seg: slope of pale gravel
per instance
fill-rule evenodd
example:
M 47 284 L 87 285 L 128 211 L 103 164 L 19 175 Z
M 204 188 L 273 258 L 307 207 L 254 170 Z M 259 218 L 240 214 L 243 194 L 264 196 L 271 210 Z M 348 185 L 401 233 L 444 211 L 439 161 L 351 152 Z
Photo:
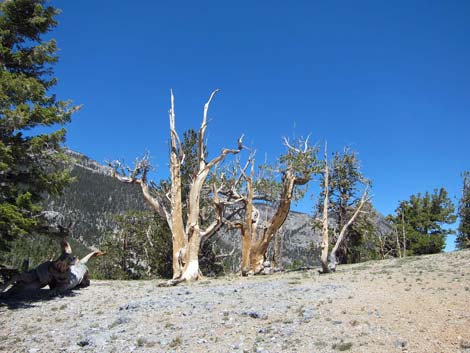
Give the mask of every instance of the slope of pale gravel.
M 316 271 L 280 273 L 270 276 L 243 278 L 234 276 L 167 288 L 157 287 L 157 281 L 94 281 L 90 287 L 76 291 L 68 296 L 19 302 L 3 301 L 0 308 L 0 352 L 252 352 L 470 352 L 470 250 L 452 253 L 397 259 L 342 266 L 333 274 L 320 276 Z

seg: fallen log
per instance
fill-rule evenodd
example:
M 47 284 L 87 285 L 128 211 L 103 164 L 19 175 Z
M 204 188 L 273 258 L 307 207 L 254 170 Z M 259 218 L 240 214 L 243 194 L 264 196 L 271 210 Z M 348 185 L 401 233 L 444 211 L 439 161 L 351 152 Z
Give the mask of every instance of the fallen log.
M 94 251 L 81 259 L 76 261 L 68 270 L 65 275 L 59 275 L 53 276 L 53 280 L 49 283 L 50 289 L 56 289 L 60 291 L 63 291 L 75 288 L 81 288 L 86 287 L 90 285 L 89 272 L 88 268 L 86 264 L 90 258 L 100 256 L 106 254 L 100 251 Z
M 91 258 L 103 255 L 105 254 L 98 250 L 92 252 L 80 260 L 73 256 L 71 247 L 64 236 L 60 243 L 62 250 L 62 254 L 57 260 L 44 262 L 35 268 L 29 271 L 14 275 L 8 280 L 0 286 L 0 294 L 3 293 L 7 296 L 25 293 L 38 290 L 47 286 L 57 294 L 76 288 L 89 286 L 90 284 L 88 267 L 85 265 Z
M 20 273 L 20 272 L 18 269 L 4 266 L 0 265 L 0 275 L 4 283 L 5 282 L 9 280 Z

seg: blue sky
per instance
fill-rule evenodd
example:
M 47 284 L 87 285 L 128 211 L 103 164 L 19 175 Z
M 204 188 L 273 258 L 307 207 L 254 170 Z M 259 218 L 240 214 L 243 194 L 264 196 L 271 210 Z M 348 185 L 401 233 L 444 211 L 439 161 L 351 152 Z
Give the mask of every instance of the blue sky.
M 168 127 L 169 88 L 175 90 L 177 128 L 181 132 L 190 127 L 198 128 L 204 103 L 213 88 L 221 89 L 210 111 L 211 122 L 207 135 L 210 152 L 234 145 L 238 136 L 245 132 L 245 141 L 256 148 L 259 155 L 274 158 L 283 151 L 281 136 L 312 134 L 312 140 L 322 143 L 326 139 L 332 152 L 348 144 L 359 153 L 365 175 L 373 180 L 374 206 L 385 215 L 393 212 L 400 200 L 408 199 L 411 194 L 444 186 L 456 202 L 461 190 L 461 171 L 470 169 L 468 135 L 470 128 L 470 1 L 243 1 L 97 1 L 53 1 L 62 11 L 59 25 L 51 36 L 58 40 L 60 61 L 56 68 L 59 84 L 56 90 L 60 98 L 69 98 L 85 106 L 74 118 L 68 129 L 68 146 L 99 161 L 123 158 L 129 162 L 149 149 L 162 176 L 166 176 Z M 296 207 L 307 212 L 311 210 L 311 200 L 305 200 Z

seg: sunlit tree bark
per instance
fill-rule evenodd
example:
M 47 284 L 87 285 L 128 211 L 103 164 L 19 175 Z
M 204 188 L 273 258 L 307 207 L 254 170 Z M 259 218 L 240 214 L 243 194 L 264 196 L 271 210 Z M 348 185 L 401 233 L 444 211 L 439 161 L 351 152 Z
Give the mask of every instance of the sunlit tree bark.
M 169 192 L 165 195 L 170 204 L 157 195 L 155 186 L 148 182 L 147 177 L 150 166 L 148 157 L 136 163 L 134 170 L 124 168 L 114 161 L 113 167 L 115 177 L 123 182 L 140 184 L 145 199 L 153 210 L 167 221 L 172 234 L 173 254 L 173 280 L 167 283 L 171 285 L 186 280 L 196 280 L 200 278 L 199 261 L 199 252 L 201 244 L 217 232 L 223 224 L 223 208 L 219 205 L 215 206 L 214 219 L 204 230 L 200 224 L 201 204 L 201 192 L 205 182 L 212 168 L 215 167 L 229 155 L 239 153 L 242 148 L 242 141 L 240 137 L 237 149 L 223 149 L 218 156 L 209 161 L 205 160 L 205 146 L 204 142 L 207 125 L 207 117 L 209 106 L 217 91 L 216 89 L 210 96 L 204 107 L 203 117 L 198 136 L 198 166 L 191 183 L 186 208 L 186 223 L 183 217 L 183 209 L 181 170 L 185 157 L 175 125 L 174 95 L 171 91 L 171 107 L 169 112 L 170 132 L 170 176 L 171 180 Z

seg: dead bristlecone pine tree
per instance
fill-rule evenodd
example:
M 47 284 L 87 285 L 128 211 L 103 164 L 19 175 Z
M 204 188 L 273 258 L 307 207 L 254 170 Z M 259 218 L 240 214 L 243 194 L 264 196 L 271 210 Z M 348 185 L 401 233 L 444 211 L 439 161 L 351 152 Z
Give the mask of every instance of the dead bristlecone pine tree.
M 273 166 L 262 166 L 260 174 L 256 176 L 254 170 L 255 160 L 253 151 L 244 166 L 239 165 L 240 176 L 232 179 L 236 181 L 230 185 L 221 188 L 221 194 L 230 201 L 237 202 L 243 209 L 242 216 L 237 219 L 225 220 L 229 227 L 239 229 L 241 233 L 242 249 L 241 271 L 242 275 L 271 273 L 272 269 L 267 259 L 268 248 L 273 238 L 283 225 L 289 213 L 292 202 L 303 195 L 301 187 L 306 185 L 317 171 L 317 148 L 310 146 L 307 140 L 301 140 L 295 145 L 290 144 L 288 140 L 284 139 L 287 152 L 279 158 L 277 165 Z M 275 209 L 274 214 L 263 218 L 260 211 L 256 206 L 256 202 L 265 201 Z
M 218 156 L 206 162 L 205 139 L 205 134 L 207 126 L 207 116 L 210 104 L 218 90 L 214 90 L 211 94 L 207 102 L 204 106 L 202 122 L 198 134 L 198 148 L 197 166 L 190 183 L 189 191 L 186 197 L 187 202 L 184 206 L 182 187 L 182 177 L 181 170 L 186 158 L 175 125 L 175 109 L 173 92 L 171 90 L 171 107 L 169 111 L 170 135 L 170 182 L 169 189 L 162 192 L 158 190 L 155 184 L 148 181 L 147 175 L 151 167 L 148 155 L 141 160 L 137 161 L 133 170 L 116 161 L 112 163 L 114 177 L 123 182 L 136 184 L 140 185 L 145 199 L 155 213 L 165 219 L 172 233 L 173 259 L 173 279 L 161 285 L 174 285 L 180 282 L 196 280 L 201 277 L 199 265 L 199 252 L 202 244 L 217 232 L 223 224 L 223 210 L 219 205 L 212 210 L 213 220 L 204 230 L 200 223 L 200 215 L 210 213 L 209 211 L 201 212 L 201 193 L 210 171 L 214 168 L 229 155 L 239 153 L 242 148 L 242 137 L 238 140 L 237 149 L 223 149 Z M 186 216 L 182 215 L 186 209 Z

